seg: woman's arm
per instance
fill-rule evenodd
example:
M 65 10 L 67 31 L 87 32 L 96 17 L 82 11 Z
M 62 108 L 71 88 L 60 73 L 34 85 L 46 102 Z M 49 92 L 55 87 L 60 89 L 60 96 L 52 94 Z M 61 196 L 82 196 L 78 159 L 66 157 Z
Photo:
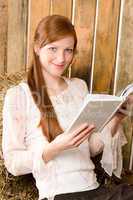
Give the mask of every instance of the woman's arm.
M 117 112 L 113 118 L 112 119 L 107 125 L 110 129 L 110 130 L 112 137 L 116 134 L 118 130 L 120 125 L 122 122 L 122 120 L 127 116 L 123 114 L 122 114 L 118 112 Z
M 84 125 L 82 125 L 74 131 L 70 133 L 65 134 L 65 133 L 59 135 L 50 143 L 46 145 L 42 156 L 45 163 L 46 163 L 51 160 L 61 152 L 65 150 L 66 150 L 78 147 L 81 143 L 85 140 L 90 137 L 90 135 L 93 133 L 94 127 L 95 129 L 94 125 L 82 124 Z
M 32 159 L 33 153 L 29 150 L 27 148 L 25 144 L 26 124 L 25 114 L 26 110 L 25 105 L 26 103 L 24 97 L 24 92 L 19 88 L 21 87 L 17 86 L 16 87 L 9 89 L 5 97 L 3 111 L 3 125 L 2 146 L 3 154 L 5 165 L 8 171 L 15 176 L 24 174 L 31 173 L 32 169 Z

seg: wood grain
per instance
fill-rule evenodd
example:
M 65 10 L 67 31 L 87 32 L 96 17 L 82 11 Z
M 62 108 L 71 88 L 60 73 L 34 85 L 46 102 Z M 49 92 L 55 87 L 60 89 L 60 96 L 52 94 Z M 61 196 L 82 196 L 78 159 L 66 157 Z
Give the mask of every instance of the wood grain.
M 115 91 L 116 89 L 116 94 L 120 93 L 120 91 L 126 87 L 129 83 L 133 83 L 133 54 L 132 56 L 133 48 L 133 11 L 132 13 L 133 7 L 133 1 L 131 0 L 126 0 L 124 6 L 124 10 L 122 23 L 122 27 L 120 44 L 119 57 L 117 73 L 116 86 Z M 131 144 L 133 136 L 133 123 L 131 120 L 131 118 L 127 118 L 129 119 L 125 120 L 124 127 L 125 132 L 128 142 L 128 143 L 124 148 L 124 165 L 127 169 L 128 168 L 130 159 Z
M 7 4 L 8 6 L 7 0 L 1 0 L 0 3 L 0 74 L 4 74 L 4 73 L 6 70 L 6 58 L 7 60 L 6 56 L 7 40 L 7 29 L 8 19 L 8 15 Z
M 28 4 L 27 6 L 28 1 L 26 0 L 21 0 L 17 1 L 15 0 L 11 0 L 9 1 L 8 2 L 8 30 L 7 37 L 8 41 L 7 52 L 7 72 L 10 73 L 14 73 L 25 69 L 26 55 L 26 41 L 27 31 L 26 33 L 27 27 L 27 12 Z
M 72 76 L 76 76 L 77 77 L 82 78 L 88 82 L 89 85 L 90 80 L 90 76 L 92 57 L 92 50 L 94 31 L 95 12 L 96 1 L 94 0 L 92 1 L 78 0 L 76 1 L 75 14 L 75 19 L 74 17 L 75 24 L 75 28 L 77 33 L 78 41 L 78 52 L 75 58 L 76 60 L 73 66 L 72 67 Z
M 64 0 L 62 1 L 58 0 L 52 0 L 51 8 L 52 6 L 51 11 L 52 14 L 57 14 L 65 16 L 69 18 L 70 19 L 71 19 L 72 13 L 72 0 Z
M 93 84 L 93 92 L 106 93 L 111 93 L 112 91 L 112 82 L 114 78 L 115 62 L 116 51 L 117 39 L 118 23 L 120 7 L 120 0 L 114 1 L 116 0 L 104 1 L 106 0 L 101 0 L 100 2 L 99 0 L 98 19 L 97 31 L 96 46 L 95 60 L 94 69 L 94 73 L 93 75 L 94 79 Z

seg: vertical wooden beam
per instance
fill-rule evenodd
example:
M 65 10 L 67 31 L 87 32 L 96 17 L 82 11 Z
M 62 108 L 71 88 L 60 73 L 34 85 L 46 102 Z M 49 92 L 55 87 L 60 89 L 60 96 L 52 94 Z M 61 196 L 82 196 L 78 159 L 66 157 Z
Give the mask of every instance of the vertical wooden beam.
M 7 26 L 8 20 L 7 5 L 7 3 L 8 5 L 7 0 L 1 0 L 0 3 L 0 74 L 4 74 L 4 73 L 6 69 L 6 56 L 7 40 Z
M 124 128 L 124 132 L 126 136 L 128 143 L 124 146 L 123 150 L 124 162 L 124 168 L 129 169 L 131 152 L 131 148 L 133 137 L 133 124 L 131 120 L 131 118 L 128 118 L 124 120 L 124 126 L 123 124 Z
M 62 0 L 64 1 L 56 0 L 52 0 L 52 8 L 51 12 L 52 14 L 56 14 L 63 15 L 69 18 L 70 19 L 71 19 L 72 11 L 72 0 Z
M 74 2 L 76 3 L 75 8 L 74 24 L 76 29 L 78 40 L 78 53 L 76 57 L 76 61 L 75 62 L 73 67 L 72 65 L 72 76 L 77 76 L 77 77 L 85 79 L 88 83 L 89 82 L 91 70 L 92 54 L 93 41 L 94 31 L 95 13 L 96 2 L 95 0 L 91 1 L 82 0 L 78 0 Z
M 133 128 L 132 129 L 132 133 L 131 144 L 131 148 L 129 160 L 129 170 L 133 170 Z M 132 122 L 131 120 L 132 125 L 131 123 L 132 127 L 133 127 L 133 115 L 132 117 Z
M 133 13 L 132 14 L 133 6 L 133 1 L 131 0 L 126 0 L 124 6 L 123 18 L 122 23 L 121 40 L 120 45 L 119 56 L 117 74 L 117 80 L 116 89 L 116 93 L 120 91 L 128 84 L 133 82 L 133 57 L 132 53 L 133 49 Z
M 118 24 L 119 20 L 120 4 L 120 0 L 114 1 L 116 0 L 104 1 L 106 0 L 102 0 L 97 2 L 99 3 L 98 7 L 98 14 L 99 12 L 98 18 L 97 33 L 96 42 L 95 61 L 94 65 L 93 84 L 93 92 L 111 93 L 112 91 L 112 84 L 114 77 L 115 58 L 116 54 L 117 38 Z
M 125 88 L 127 85 L 128 84 L 133 82 L 133 57 L 132 53 L 133 47 L 133 14 L 132 9 L 133 11 L 133 1 L 131 0 L 126 0 L 124 4 L 123 13 L 122 23 L 121 34 L 121 38 L 120 42 L 118 60 L 118 64 L 116 73 L 116 82 L 114 90 L 115 90 L 115 94 L 119 94 L 121 90 Z M 127 169 L 129 166 L 130 158 L 131 146 L 133 135 L 133 124 L 130 118 L 129 118 L 125 120 L 124 127 L 125 132 L 128 142 L 128 143 L 124 148 L 124 165 Z
M 50 14 L 50 10 L 51 2 L 50 0 L 29 0 L 28 11 L 29 9 L 28 16 L 28 39 L 27 43 L 28 41 L 27 50 L 27 68 L 29 68 L 31 64 L 32 60 L 32 52 L 33 44 L 32 46 L 33 41 L 34 33 L 37 25 L 42 18 Z
M 21 0 L 17 1 L 15 0 L 11 0 L 9 1 L 8 2 L 8 33 L 7 40 L 8 38 L 7 57 L 7 72 L 10 73 L 14 73 L 25 69 L 26 55 L 26 38 L 27 32 L 26 34 L 27 26 L 27 13 L 28 1 L 26 0 Z

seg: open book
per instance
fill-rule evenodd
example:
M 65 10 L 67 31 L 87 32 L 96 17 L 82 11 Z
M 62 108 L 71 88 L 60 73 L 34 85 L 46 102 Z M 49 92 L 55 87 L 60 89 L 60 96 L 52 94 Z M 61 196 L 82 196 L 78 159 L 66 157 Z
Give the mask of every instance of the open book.
M 88 94 L 85 98 L 84 104 L 83 105 L 80 110 L 75 117 L 66 131 L 67 132 L 73 131 L 77 128 L 83 123 L 94 124 L 96 128 L 95 130 L 97 131 L 101 131 L 104 127 L 111 119 L 114 115 L 120 108 L 122 104 L 126 101 L 127 96 L 132 93 L 133 93 L 133 84 L 129 84 L 121 93 L 120 96 L 111 95 L 97 94 Z

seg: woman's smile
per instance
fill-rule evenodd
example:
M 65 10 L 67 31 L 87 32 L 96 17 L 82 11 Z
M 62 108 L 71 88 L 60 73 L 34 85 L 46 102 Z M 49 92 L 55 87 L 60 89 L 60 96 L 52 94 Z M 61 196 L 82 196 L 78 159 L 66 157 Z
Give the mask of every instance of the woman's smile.
M 51 64 L 60 69 L 63 69 L 65 66 L 65 64 L 59 64 L 53 63 Z

